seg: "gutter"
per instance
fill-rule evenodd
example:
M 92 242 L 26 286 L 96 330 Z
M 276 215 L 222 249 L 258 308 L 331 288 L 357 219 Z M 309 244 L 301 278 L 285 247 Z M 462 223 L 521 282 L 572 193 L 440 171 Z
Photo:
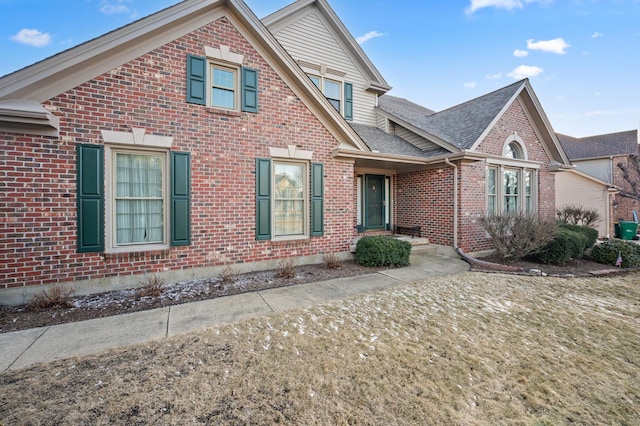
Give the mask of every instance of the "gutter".
M 453 225 L 453 245 L 454 249 L 458 250 L 458 187 L 458 166 L 450 162 L 449 158 L 445 158 L 444 161 L 446 164 L 454 168 L 454 202 Z
M 333 158 L 344 157 L 352 159 L 363 159 L 394 162 L 410 164 L 433 165 L 452 160 L 484 161 L 490 156 L 480 153 L 475 153 L 467 151 L 463 151 L 451 154 L 446 154 L 427 158 L 423 157 L 419 157 L 382 153 L 374 151 L 358 151 L 350 149 L 337 148 L 332 151 Z

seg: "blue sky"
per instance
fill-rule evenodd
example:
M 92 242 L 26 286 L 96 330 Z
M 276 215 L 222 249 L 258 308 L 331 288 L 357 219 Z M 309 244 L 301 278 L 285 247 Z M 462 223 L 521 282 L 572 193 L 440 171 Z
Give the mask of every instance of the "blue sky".
M 640 128 L 640 0 L 329 0 L 330 4 L 392 87 L 390 94 L 408 99 L 434 110 L 441 110 L 503 87 L 523 77 L 528 77 L 555 131 L 578 137 Z M 178 0 L 0 0 L 0 75 L 5 75 L 176 3 Z M 289 4 L 291 0 L 245 0 L 258 17 L 263 17 Z

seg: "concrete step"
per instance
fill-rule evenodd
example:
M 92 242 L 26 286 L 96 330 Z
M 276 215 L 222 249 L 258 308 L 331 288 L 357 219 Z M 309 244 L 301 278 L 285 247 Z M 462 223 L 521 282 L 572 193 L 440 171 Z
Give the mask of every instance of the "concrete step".
M 409 242 L 412 246 L 412 252 L 429 253 L 437 253 L 437 247 L 430 244 L 428 238 L 422 237 L 418 237 L 412 238 L 411 236 L 399 235 L 394 235 L 391 237 L 401 240 Z M 351 245 L 350 250 L 353 254 L 356 250 L 356 246 L 358 241 L 363 236 L 357 236 L 356 238 L 355 236 Z

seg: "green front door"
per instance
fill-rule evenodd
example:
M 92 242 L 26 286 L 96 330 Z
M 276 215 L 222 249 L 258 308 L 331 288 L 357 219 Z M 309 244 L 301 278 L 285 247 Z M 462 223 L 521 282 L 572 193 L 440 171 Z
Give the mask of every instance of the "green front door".
M 386 224 L 385 221 L 385 175 L 365 175 L 364 202 L 364 223 L 366 229 L 385 229 Z

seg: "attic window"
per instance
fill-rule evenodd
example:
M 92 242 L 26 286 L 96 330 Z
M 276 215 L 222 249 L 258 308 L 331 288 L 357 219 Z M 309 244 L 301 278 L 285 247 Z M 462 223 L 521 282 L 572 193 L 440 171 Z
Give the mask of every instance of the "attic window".
M 524 142 L 516 132 L 515 132 L 508 136 L 503 145 L 502 157 L 513 159 L 526 160 L 527 158 L 527 154 Z
M 505 148 L 503 154 L 504 157 L 516 159 L 521 159 L 523 158 L 522 151 L 519 144 L 515 142 L 510 142 Z

